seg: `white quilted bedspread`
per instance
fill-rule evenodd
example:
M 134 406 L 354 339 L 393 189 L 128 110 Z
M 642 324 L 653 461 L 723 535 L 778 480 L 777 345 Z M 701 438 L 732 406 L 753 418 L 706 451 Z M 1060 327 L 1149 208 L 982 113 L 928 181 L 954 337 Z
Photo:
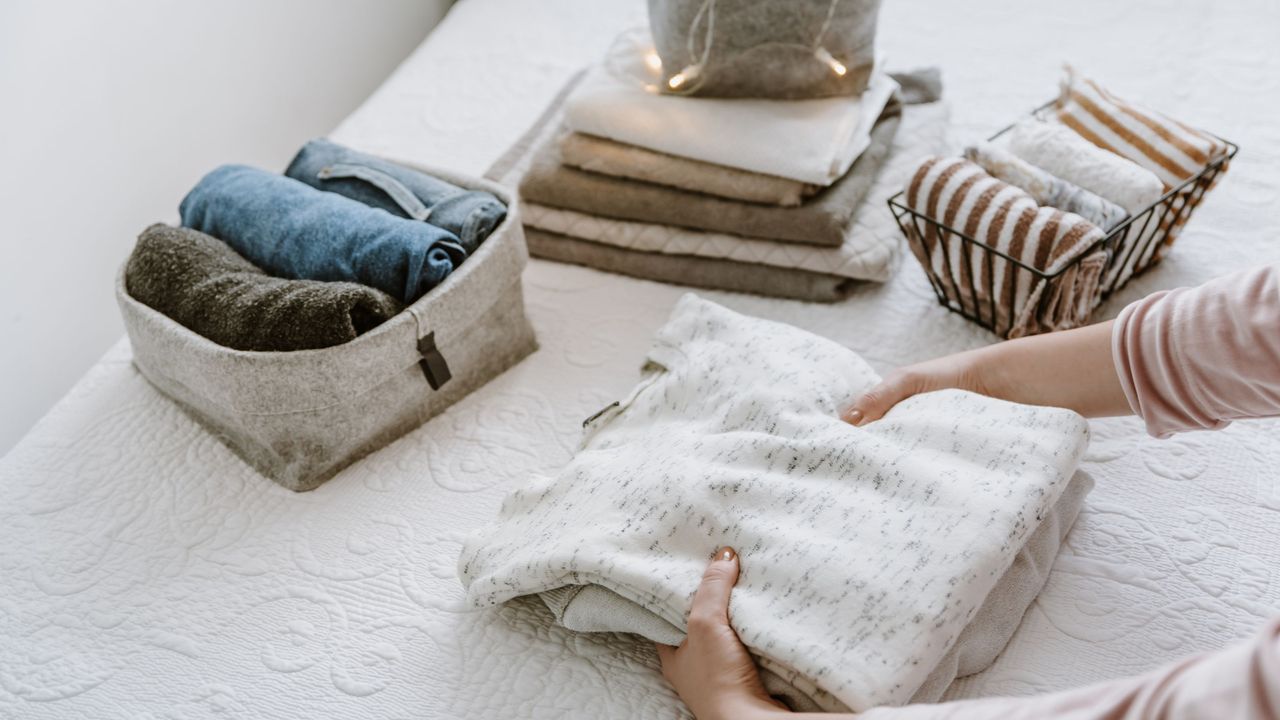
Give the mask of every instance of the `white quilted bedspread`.
M 0 718 L 198 718 L 679 717 L 683 711 L 660 677 L 651 648 L 619 636 L 575 636 L 550 626 L 542 609 L 529 604 L 488 611 L 467 610 L 453 570 L 461 536 L 494 514 L 503 494 L 533 471 L 549 472 L 567 460 L 582 419 L 633 386 L 646 344 L 684 289 L 535 261 L 526 274 L 529 306 L 543 349 L 464 402 L 310 494 L 294 495 L 257 475 L 141 380 L 124 340 L 109 352 L 0 464 Z M 1130 419 L 1096 423 L 1085 467 L 1098 481 L 1043 594 L 994 668 L 953 686 L 950 696 L 1037 692 L 1133 672 L 1244 636 L 1280 606 L 1280 423 L 1238 423 L 1224 432 L 1155 441 Z M 1068 58 L 1124 96 L 1139 98 L 1242 144 L 1242 153 L 1161 267 L 1136 281 L 1104 313 L 1150 290 L 1198 281 L 1255 263 L 1280 261 L 1280 7 L 1272 0 L 1030 3 L 1009 1 L 956 2 L 888 2 L 881 22 L 890 66 L 943 65 L 958 141 L 984 135 L 1052 94 L 1061 60 Z M 519 135 L 573 70 L 602 52 L 617 31 L 644 20 L 642 0 L 464 0 L 415 54 L 335 135 L 362 149 L 479 174 Z M 851 346 L 879 369 L 989 342 L 994 338 L 937 307 L 920 270 L 907 258 L 888 285 L 866 288 L 844 303 L 828 307 L 715 292 L 706 296 L 742 312 L 793 323 Z

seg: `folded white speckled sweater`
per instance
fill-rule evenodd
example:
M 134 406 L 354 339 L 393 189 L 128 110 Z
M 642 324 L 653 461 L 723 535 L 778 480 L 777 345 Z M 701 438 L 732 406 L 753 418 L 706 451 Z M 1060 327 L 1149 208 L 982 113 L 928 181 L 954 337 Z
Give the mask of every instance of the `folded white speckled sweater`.
M 790 326 L 740 315 L 687 294 L 651 346 L 642 380 L 629 397 L 591 421 L 578 454 L 556 477 L 535 479 L 505 499 L 498 520 L 467 540 L 458 563 L 470 602 L 480 607 L 573 585 L 598 585 L 648 610 L 665 623 L 684 629 L 690 601 L 709 557 L 721 545 L 735 546 L 745 559 L 730 610 L 733 626 L 761 665 L 826 708 L 859 710 L 909 700 L 948 651 L 1065 489 L 1087 443 L 1087 423 L 1070 411 L 1017 405 L 954 390 L 909 398 L 876 423 L 858 429 L 837 420 L 840 405 L 878 380 L 867 364 L 846 347 Z

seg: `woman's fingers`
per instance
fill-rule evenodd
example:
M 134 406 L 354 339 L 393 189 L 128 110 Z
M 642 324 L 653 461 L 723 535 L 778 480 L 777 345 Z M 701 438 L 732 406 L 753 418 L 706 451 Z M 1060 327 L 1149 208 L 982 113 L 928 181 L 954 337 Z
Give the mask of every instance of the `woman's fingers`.
M 728 609 L 731 592 L 737 580 L 739 572 L 738 557 L 732 548 L 725 547 L 718 550 L 706 570 L 693 598 L 689 618 L 689 629 L 691 633 L 697 628 L 704 629 L 728 623 Z
M 855 426 L 860 426 L 883 417 L 891 408 L 903 400 L 921 391 L 919 384 L 912 375 L 900 371 L 893 373 L 854 401 L 841 415 L 841 419 Z
M 668 674 L 673 666 L 674 668 L 674 658 L 678 648 L 660 643 L 655 643 L 655 648 L 660 661 L 660 666 L 664 677 L 671 683 L 672 679 Z

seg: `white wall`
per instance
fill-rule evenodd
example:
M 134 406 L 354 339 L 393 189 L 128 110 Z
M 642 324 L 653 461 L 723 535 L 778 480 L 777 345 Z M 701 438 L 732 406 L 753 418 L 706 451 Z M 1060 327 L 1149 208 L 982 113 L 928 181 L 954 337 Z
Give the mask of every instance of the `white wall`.
M 113 298 L 113 278 L 141 229 L 155 221 L 176 222 L 179 200 L 203 173 L 224 162 L 242 162 L 280 170 L 303 141 L 331 130 L 418 44 L 443 14 L 451 0 L 55 0 L 5 0 L 0 3 L 0 456 L 124 333 Z

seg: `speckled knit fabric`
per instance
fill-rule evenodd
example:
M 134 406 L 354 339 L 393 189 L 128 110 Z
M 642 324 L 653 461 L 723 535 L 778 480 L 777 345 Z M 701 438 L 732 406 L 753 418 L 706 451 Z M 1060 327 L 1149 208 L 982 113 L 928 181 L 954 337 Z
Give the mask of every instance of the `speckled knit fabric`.
M 853 351 L 794 327 L 742 316 L 692 295 L 684 296 L 652 345 L 641 382 L 628 397 L 590 422 L 579 453 L 555 478 L 537 478 L 505 499 L 498 520 L 465 542 L 458 568 L 473 605 L 486 606 L 568 585 L 597 584 L 649 609 L 667 623 L 684 629 L 690 601 L 710 555 L 721 545 L 733 545 L 745 558 L 731 608 L 733 626 L 762 666 L 830 709 L 897 704 L 909 699 L 949 649 L 1067 484 L 1087 443 L 1087 424 L 1070 411 L 1021 406 L 954 390 L 910 398 L 874 424 L 857 429 L 836 418 L 842 404 L 878 379 Z

